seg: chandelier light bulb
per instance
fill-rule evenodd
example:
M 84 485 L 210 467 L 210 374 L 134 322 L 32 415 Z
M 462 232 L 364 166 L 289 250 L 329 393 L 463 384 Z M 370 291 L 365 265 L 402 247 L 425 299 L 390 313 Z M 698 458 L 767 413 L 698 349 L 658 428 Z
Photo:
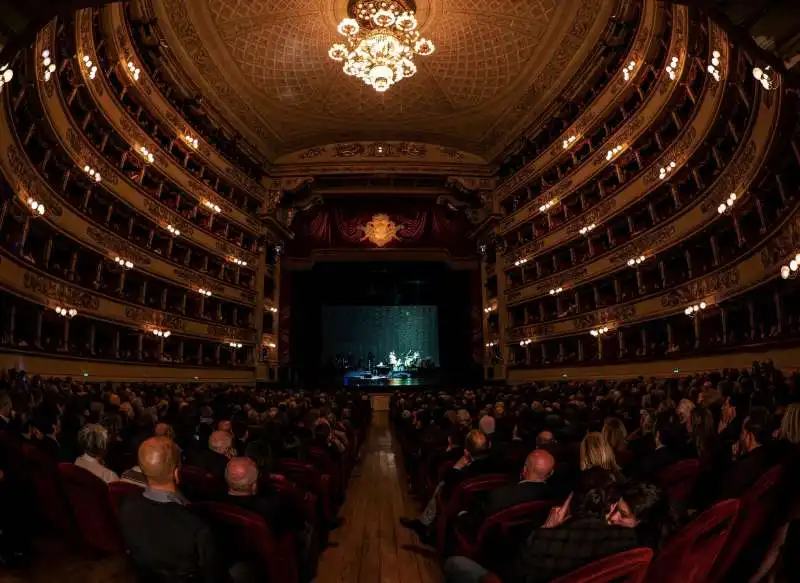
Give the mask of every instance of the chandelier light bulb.
M 789 268 L 792 272 L 797 271 L 799 263 L 795 259 L 791 260 L 789 264 Z
M 783 267 L 782 265 L 780 272 L 782 279 L 788 279 L 788 276 L 789 278 L 791 272 L 789 267 L 785 265 Z
M 705 302 L 701 302 L 699 306 L 701 310 L 704 310 L 706 308 L 706 304 Z

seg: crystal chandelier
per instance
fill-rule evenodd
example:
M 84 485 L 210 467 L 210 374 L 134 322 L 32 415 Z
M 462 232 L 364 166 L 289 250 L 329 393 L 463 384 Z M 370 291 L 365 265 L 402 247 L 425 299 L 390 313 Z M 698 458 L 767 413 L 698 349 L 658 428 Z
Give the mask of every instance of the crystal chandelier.
M 336 29 L 346 39 L 345 43 L 336 43 L 331 46 L 328 53 L 331 59 L 343 63 L 343 71 L 348 75 L 357 77 L 379 92 L 385 92 L 393 85 L 404 78 L 412 77 L 418 71 L 413 59 L 416 55 L 427 56 L 436 50 L 433 43 L 419 35 L 417 22 L 413 8 L 406 0 L 361 0 L 350 4 L 351 17 L 343 19 Z

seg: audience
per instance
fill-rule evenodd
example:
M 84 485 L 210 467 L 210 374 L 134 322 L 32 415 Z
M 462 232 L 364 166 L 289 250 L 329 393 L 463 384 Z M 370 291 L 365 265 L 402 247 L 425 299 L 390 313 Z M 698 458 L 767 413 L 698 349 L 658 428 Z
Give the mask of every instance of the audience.
M 78 442 L 84 453 L 75 460 L 75 465 L 84 469 L 90 472 L 107 483 L 119 480 L 119 476 L 113 471 L 104 466 L 104 461 L 108 448 L 109 435 L 107 429 L 98 424 L 86 424 L 80 431 L 78 435 Z

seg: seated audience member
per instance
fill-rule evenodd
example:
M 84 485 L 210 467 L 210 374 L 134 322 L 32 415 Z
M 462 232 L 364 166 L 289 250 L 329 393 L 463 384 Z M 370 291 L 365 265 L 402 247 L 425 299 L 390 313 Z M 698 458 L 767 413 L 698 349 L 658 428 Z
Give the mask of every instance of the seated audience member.
M 11 396 L 5 391 L 0 391 L 0 431 L 7 431 L 11 429 L 13 413 L 13 406 Z
M 622 485 L 619 492 L 620 498 L 613 506 L 608 516 L 608 522 L 613 525 L 635 529 L 639 546 L 651 548 L 655 551 L 659 550 L 667 538 L 674 532 L 676 523 L 665 497 L 659 487 L 651 483 L 641 482 Z
M 608 524 L 607 517 L 618 500 L 615 496 L 616 479 L 613 473 L 597 466 L 582 472 L 577 488 L 562 507 L 554 509 L 544 526 L 534 531 L 527 540 L 500 569 L 498 574 L 504 583 L 545 583 L 596 560 L 637 547 L 639 543 L 634 529 Z M 448 583 L 479 583 L 488 572 L 481 565 L 464 557 L 451 557 L 444 565 L 445 576 Z
M 232 421 L 231 429 L 234 439 L 234 448 L 240 456 L 244 455 L 245 450 L 249 442 L 250 437 L 249 432 L 249 424 L 246 416 L 236 415 Z
M 546 430 L 539 432 L 536 438 L 536 449 L 546 449 L 552 453 L 552 451 L 557 445 L 557 441 L 553 433 L 549 430 Z
M 478 425 L 478 429 L 491 439 L 495 431 L 495 419 L 489 415 L 485 415 L 480 418 Z
M 146 488 L 147 484 L 146 477 L 139 466 L 138 464 L 123 472 L 120 478 L 121 481 Z M 159 423 L 155 426 L 154 433 L 155 437 L 165 437 L 175 441 L 175 432 L 169 424 L 165 423 Z
M 535 450 L 528 455 L 521 473 L 520 480 L 517 484 L 511 484 L 491 490 L 483 499 L 478 501 L 472 509 L 457 518 L 457 529 L 464 533 L 470 538 L 474 538 L 485 519 L 501 511 L 516 505 L 528 502 L 550 500 L 553 494 L 547 480 L 553 475 L 555 463 L 553 456 L 545 450 Z
M 619 467 L 616 462 L 614 451 L 601 433 L 595 432 L 589 432 L 581 442 L 579 451 L 580 455 L 580 470 L 585 471 L 594 468 L 599 468 L 616 473 L 619 472 Z
M 233 435 L 230 432 L 217 430 L 212 433 L 208 440 L 208 449 L 192 452 L 189 458 L 190 464 L 204 469 L 220 479 L 224 478 L 226 466 L 232 454 Z
M 454 466 L 449 470 L 445 474 L 422 514 L 418 519 L 401 518 L 400 521 L 402 525 L 415 531 L 423 542 L 428 541 L 430 536 L 429 529 L 436 519 L 439 510 L 437 506 L 437 494 L 441 494 L 442 499 L 447 501 L 454 488 L 464 480 L 484 474 L 493 473 L 498 470 L 496 459 L 490 455 L 488 438 L 481 432 L 477 430 L 471 430 L 467 435 L 465 446 L 462 456 Z
M 692 409 L 690 416 L 690 438 L 686 450 L 687 457 L 705 460 L 709 457 L 716 446 L 717 442 L 717 433 L 712 414 L 706 407 L 696 407 Z
M 687 433 L 685 427 L 681 422 L 680 418 L 674 410 L 665 410 L 657 415 L 654 428 L 655 448 L 652 452 L 646 453 L 641 456 L 637 474 L 641 476 L 652 479 L 656 477 L 659 472 L 680 460 L 687 440 Z
M 108 450 L 109 442 L 109 435 L 107 430 L 102 426 L 98 424 L 87 424 L 78 432 L 78 442 L 83 454 L 75 460 L 75 466 L 82 468 L 90 472 L 107 483 L 119 480 L 119 476 L 104 465 L 104 460 Z
M 207 525 L 186 507 L 188 502 L 178 490 L 179 470 L 179 450 L 173 441 L 164 437 L 152 437 L 141 444 L 138 451 L 139 465 L 147 479 L 148 487 L 141 495 L 134 495 L 124 498 L 119 513 L 120 529 L 126 548 L 135 566 L 141 580 L 162 583 L 170 581 L 208 583 L 224 582 L 229 580 L 224 563 Z
M 631 454 L 627 448 L 627 438 L 628 434 L 624 424 L 619 418 L 614 417 L 610 417 L 605 420 L 601 433 L 608 443 L 614 452 L 617 463 L 621 466 L 625 464 L 630 458 Z
M 733 447 L 733 455 L 735 459 L 721 481 L 718 499 L 738 498 L 759 479 L 776 461 L 775 452 L 770 450 L 769 444 L 771 436 L 770 425 L 770 416 L 768 410 L 763 407 L 753 407 L 742 424 L 739 441 Z
M 34 422 L 36 427 L 43 436 L 36 444 L 39 448 L 51 457 L 54 461 L 63 461 L 62 449 L 59 440 L 61 429 L 61 422 L 58 414 L 55 410 L 49 409 L 41 412 Z
M 693 402 L 688 399 L 681 399 L 676 408 L 676 411 L 682 424 L 686 427 L 687 431 L 690 431 L 692 427 L 692 413 L 695 407 Z

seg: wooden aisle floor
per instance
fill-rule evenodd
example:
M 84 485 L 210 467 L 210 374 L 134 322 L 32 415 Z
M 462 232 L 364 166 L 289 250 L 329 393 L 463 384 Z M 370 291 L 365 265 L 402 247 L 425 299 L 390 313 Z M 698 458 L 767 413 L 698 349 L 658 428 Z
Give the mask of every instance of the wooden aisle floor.
M 343 525 L 331 534 L 331 542 L 336 545 L 324 551 L 318 566 L 316 583 L 442 583 L 443 575 L 434 552 L 421 546 L 415 534 L 398 524 L 401 516 L 416 517 L 420 506 L 410 497 L 400 451 L 391 429 L 387 411 L 375 411 L 366 441 L 361 450 L 361 461 L 353 472 L 340 515 L 344 521 Z

